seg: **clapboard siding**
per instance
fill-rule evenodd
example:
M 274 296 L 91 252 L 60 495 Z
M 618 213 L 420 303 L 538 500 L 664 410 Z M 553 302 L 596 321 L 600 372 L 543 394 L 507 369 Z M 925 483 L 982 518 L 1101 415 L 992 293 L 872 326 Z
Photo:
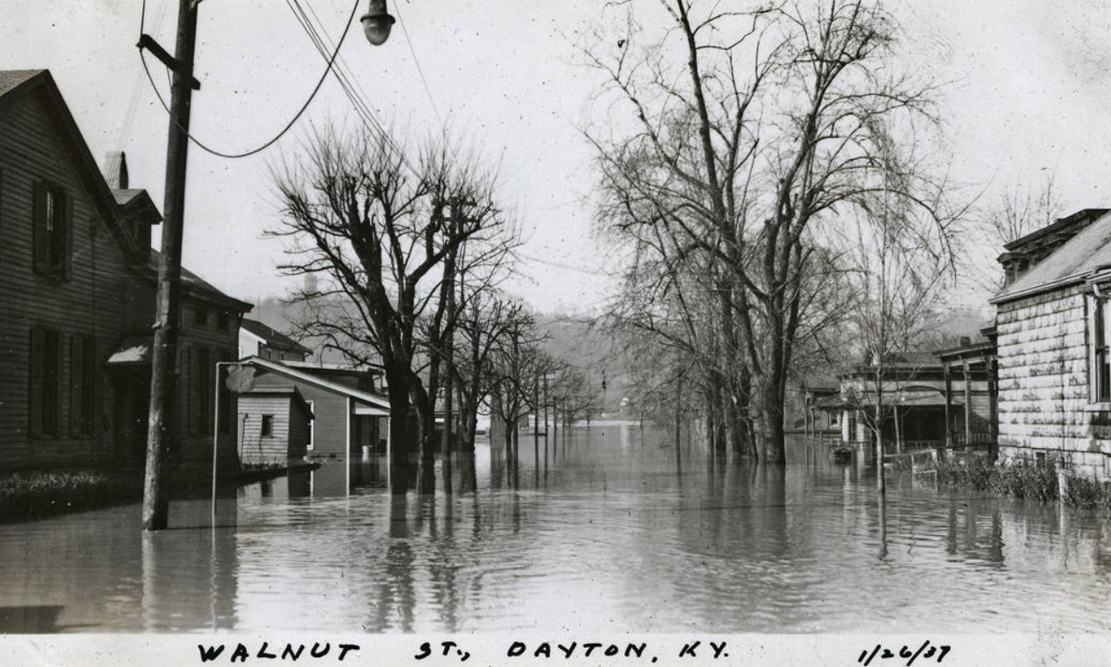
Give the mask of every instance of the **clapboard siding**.
M 1083 474 L 1106 475 L 1107 454 L 1111 454 L 1111 436 L 1105 414 L 1089 411 L 1087 315 L 1084 291 L 1079 285 L 998 305 L 997 315 L 999 394 L 998 408 L 1000 455 L 1008 458 L 1031 456 L 1037 452 L 1046 452 L 1059 457 Z
M 93 203 L 68 152 L 49 121 L 39 96 L 26 95 L 6 106 L 0 117 L 0 260 L 0 283 L 5 287 L 0 302 L 0 456 L 0 470 L 63 465 L 84 465 L 105 462 L 112 455 L 111 386 L 102 362 L 124 335 L 142 327 L 127 284 L 136 278 Z M 47 181 L 63 190 L 72 202 L 72 247 L 70 280 L 58 283 L 33 272 L 33 219 L 35 182 Z M 60 420 L 62 433 L 56 438 L 30 439 L 29 430 L 30 330 L 35 326 L 53 328 L 61 334 Z M 96 434 L 90 438 L 70 434 L 70 338 L 75 335 L 93 336 L 98 362 Z
M 290 379 L 270 373 L 260 372 L 257 381 L 258 386 L 295 386 L 306 401 L 312 403 L 314 415 L 313 426 L 314 447 L 311 453 L 314 456 L 347 456 L 349 421 L 350 418 L 348 402 L 345 396 L 320 388 L 315 385 Z
M 239 411 L 240 427 L 242 435 L 239 448 L 240 461 L 244 464 L 283 463 L 289 459 L 291 395 L 268 395 L 262 396 L 244 395 L 239 397 Z M 261 435 L 262 415 L 271 415 L 273 419 L 271 434 L 267 436 Z
M 85 161 L 83 142 L 68 131 L 48 77 L 24 93 L 9 93 L 0 105 L 0 310 L 0 473 L 25 469 L 83 466 L 122 461 L 123 450 L 115 438 L 113 374 L 105 363 L 126 336 L 139 333 L 149 335 L 155 316 L 155 284 L 145 269 L 146 253 L 118 224 L 116 206 L 96 184 L 99 177 Z M 72 205 L 71 234 L 68 279 L 61 281 L 37 274 L 33 269 L 34 191 L 40 181 L 62 190 Z M 59 436 L 30 437 L 30 338 L 34 327 L 54 328 L 59 334 Z M 95 382 L 94 431 L 91 437 L 70 432 L 72 409 L 70 343 L 75 336 L 91 336 L 95 344 Z M 228 360 L 234 359 L 238 336 L 238 317 L 233 317 L 227 331 L 208 331 L 186 328 L 180 342 L 185 347 L 204 346 L 216 351 L 229 351 Z M 175 455 L 178 464 L 208 465 L 211 460 L 212 428 L 184 437 Z M 220 442 L 220 457 L 228 462 L 235 459 L 234 433 Z M 192 372 L 183 377 L 181 401 L 197 393 Z

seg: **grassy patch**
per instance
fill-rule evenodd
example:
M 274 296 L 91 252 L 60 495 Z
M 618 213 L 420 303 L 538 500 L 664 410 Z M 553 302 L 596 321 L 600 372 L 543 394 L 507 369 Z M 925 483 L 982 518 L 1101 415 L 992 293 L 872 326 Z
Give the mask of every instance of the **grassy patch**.
M 993 464 L 981 457 L 974 457 L 962 462 L 939 462 L 937 468 L 937 478 L 940 483 L 987 491 L 995 495 L 1046 502 L 1059 500 L 1067 506 L 1085 509 L 1111 509 L 1111 484 L 1083 477 L 1070 477 L 1064 494 L 1059 487 L 1056 462 L 1051 459 L 1043 462 L 1025 459 L 1017 459 Z
M 35 472 L 19 473 L 0 477 L 0 521 L 29 520 L 66 512 L 78 511 L 138 500 L 142 498 L 143 482 L 142 474 L 135 472 L 88 471 Z

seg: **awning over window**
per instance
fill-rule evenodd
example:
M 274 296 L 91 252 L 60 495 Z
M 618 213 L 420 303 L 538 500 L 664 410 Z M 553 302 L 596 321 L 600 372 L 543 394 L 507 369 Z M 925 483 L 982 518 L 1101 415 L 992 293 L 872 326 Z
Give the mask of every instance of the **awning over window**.
M 107 364 L 111 366 L 149 366 L 151 361 L 153 342 L 153 337 L 149 335 L 135 335 L 125 338 L 122 342 L 108 359 Z

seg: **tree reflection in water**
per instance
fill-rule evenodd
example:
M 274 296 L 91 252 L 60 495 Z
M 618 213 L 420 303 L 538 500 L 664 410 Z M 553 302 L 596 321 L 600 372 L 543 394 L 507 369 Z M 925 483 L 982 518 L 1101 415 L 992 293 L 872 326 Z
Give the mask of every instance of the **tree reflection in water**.
M 502 447 L 479 442 L 477 456 L 450 461 L 453 494 L 391 496 L 380 478 L 380 461 L 330 462 L 314 472 L 264 484 L 250 484 L 219 504 L 218 529 L 210 528 L 208 501 L 175 500 L 171 508 L 172 529 L 144 539 L 137 529 L 138 505 L 0 527 L 0 590 L 5 591 L 0 620 L 9 616 L 47 632 L 76 627 L 123 631 L 238 630 L 467 632 L 562 628 L 577 631 L 821 632 L 913 630 L 930 618 L 931 628 L 959 631 L 972 625 L 985 631 L 1110 630 L 1104 609 L 1111 592 L 1111 539 L 1105 518 L 1048 505 L 979 497 L 925 480 L 892 475 L 883 505 L 868 464 L 840 466 L 815 454 L 783 467 L 738 464 L 709 457 L 699 437 L 676 447 L 674 431 L 645 429 L 643 441 L 622 449 L 619 430 L 597 426 L 589 431 L 568 428 L 550 443 L 546 484 L 519 490 L 514 475 L 531 480 L 546 461 L 527 447 L 514 466 Z

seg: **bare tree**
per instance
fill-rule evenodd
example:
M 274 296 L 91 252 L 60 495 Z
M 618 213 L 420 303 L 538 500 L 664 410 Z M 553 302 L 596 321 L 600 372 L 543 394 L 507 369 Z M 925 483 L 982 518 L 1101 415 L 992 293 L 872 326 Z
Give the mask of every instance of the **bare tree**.
M 935 120 L 930 103 L 931 86 L 899 71 L 893 54 L 899 29 L 877 3 L 851 0 L 775 4 L 752 11 L 734 11 L 687 0 L 661 1 L 670 28 L 653 38 L 635 24 L 631 2 L 610 3 L 627 10 L 630 18 L 620 41 L 606 36 L 602 45 L 585 51 L 589 63 L 607 75 L 610 90 L 631 113 L 638 130 L 613 139 L 591 134 L 603 166 L 603 189 L 627 194 L 616 200 L 637 201 L 636 213 L 623 223 L 664 228 L 713 262 L 722 359 L 742 359 L 750 380 L 760 457 L 771 463 L 785 462 L 783 402 L 805 312 L 803 289 L 813 252 L 822 243 L 819 229 L 880 190 L 943 219 L 949 214 L 939 208 L 944 183 L 930 178 L 899 137 L 930 127 Z M 678 262 L 694 254 L 676 255 Z
M 330 127 L 314 133 L 304 147 L 304 157 L 276 168 L 274 176 L 282 206 L 283 222 L 272 234 L 291 239 L 290 261 L 281 267 L 288 275 L 312 274 L 320 276 L 318 297 L 343 304 L 310 323 L 309 334 L 322 337 L 356 363 L 381 359 L 391 408 L 390 432 L 391 492 L 400 493 L 407 491 L 412 442 L 419 441 L 418 491 L 432 492 L 434 393 L 430 393 L 418 365 L 418 356 L 430 348 L 428 340 L 422 340 L 420 321 L 441 321 L 449 302 L 442 297 L 446 262 L 457 257 L 463 247 L 495 242 L 507 226 L 494 202 L 494 183 L 475 161 L 447 144 L 430 142 L 412 162 L 405 149 L 383 133 L 344 134 Z M 466 214 L 445 215 L 443 207 L 467 201 Z M 415 408 L 419 426 L 416 438 L 409 428 L 411 408 Z
M 876 194 L 857 222 L 852 250 L 844 255 L 851 268 L 841 283 L 847 293 L 854 295 L 851 307 L 853 331 L 864 356 L 863 370 L 870 381 L 847 397 L 874 437 L 879 488 L 885 490 L 884 462 L 886 453 L 884 426 L 891 419 L 895 427 L 897 445 L 901 443 L 897 410 L 907 384 L 889 373 L 903 354 L 915 350 L 928 334 L 930 325 L 948 286 L 954 283 L 956 276 L 956 247 L 960 229 L 956 224 L 936 224 L 936 219 L 922 219 L 915 216 L 916 209 L 883 191 Z M 912 376 L 916 368 L 902 368 Z
M 1036 189 L 1032 187 L 1012 187 L 999 196 L 995 207 L 987 215 L 987 225 L 1000 246 L 1009 243 L 1052 223 L 1063 214 L 1063 203 L 1056 188 L 1056 172 L 1050 172 L 1043 183 Z

